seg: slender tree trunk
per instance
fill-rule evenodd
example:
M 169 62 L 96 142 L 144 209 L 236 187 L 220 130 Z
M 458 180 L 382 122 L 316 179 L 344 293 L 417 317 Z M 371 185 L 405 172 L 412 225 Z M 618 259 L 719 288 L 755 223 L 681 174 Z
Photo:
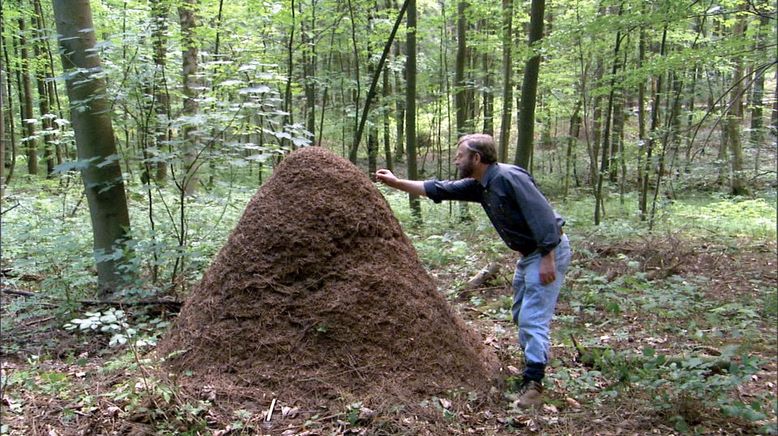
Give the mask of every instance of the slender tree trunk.
M 351 28 L 351 36 L 354 58 L 356 87 L 354 94 L 353 92 L 355 113 L 354 118 L 354 125 L 355 139 L 352 145 L 349 155 L 350 161 L 355 164 L 357 163 L 358 150 L 358 144 L 355 133 L 359 131 L 359 117 L 357 116 L 360 105 L 361 86 L 360 79 L 360 63 L 359 48 L 357 43 L 355 15 L 352 0 L 347 1 L 349 11 Z
M 508 162 L 508 150 L 510 141 L 513 92 L 513 71 L 512 52 L 513 42 L 512 38 L 513 32 L 512 26 L 513 10 L 513 0 L 502 0 L 502 48 L 503 52 L 502 67 L 503 82 L 502 103 L 503 104 L 500 131 L 498 155 L 498 159 L 502 162 Z
M 67 74 L 66 84 L 71 105 L 71 117 L 80 161 L 90 163 L 81 170 L 92 222 L 98 279 L 101 295 L 106 296 L 110 293 L 119 291 L 124 279 L 119 267 L 129 256 L 126 242 L 129 238 L 130 224 L 126 198 L 119 161 L 111 159 L 117 152 L 110 115 L 110 103 L 106 94 L 105 81 L 102 77 L 100 61 L 95 52 L 96 39 L 89 0 L 53 0 L 54 11 L 62 54 L 63 68 Z M 118 258 L 111 255 L 117 251 L 121 254 Z
M 7 163 L 8 170 L 0 180 L 0 185 L 7 186 L 12 178 L 15 166 L 16 154 L 16 147 L 14 117 L 14 113 L 10 72 L 10 65 L 8 51 L 3 32 L 5 22 L 2 18 L 2 8 L 0 8 L 0 45 L 2 45 L 2 54 L 3 66 L 0 70 L 0 74 L 6 73 L 4 83 L 0 83 L 4 87 L 0 91 L 0 95 L 4 95 L 2 98 L 2 110 L 4 110 L 7 101 L 7 111 L 5 111 L 8 121 L 7 127 L 8 133 L 8 145 L 10 149 L 8 151 L 3 143 L 4 152 L 6 155 L 0 163 L 4 170 Z M 8 152 L 10 152 L 10 156 L 7 156 Z
M 296 23 L 295 0 L 291 0 L 291 5 L 290 9 L 292 22 L 290 28 L 291 29 L 288 37 L 287 54 L 287 78 L 284 96 L 284 103 L 285 119 L 284 124 L 294 124 L 292 96 L 292 80 L 294 76 L 294 60 L 293 56 L 294 50 L 293 48 Z
M 322 93 L 322 100 L 319 125 L 319 133 L 317 145 L 321 146 L 323 137 L 324 121 L 324 117 L 328 101 L 328 93 L 330 85 L 330 81 L 329 80 L 324 83 L 324 89 Z M 337 28 L 337 26 L 333 26 L 330 36 L 330 41 L 329 45 L 330 49 L 327 59 L 327 71 L 331 71 L 332 61 L 334 49 L 334 39 Z M 340 4 L 338 4 L 338 12 L 340 12 Z
M 313 134 L 315 134 L 315 125 L 316 119 L 315 115 L 316 103 L 316 43 L 308 35 L 312 35 L 316 33 L 316 12 L 317 0 L 311 0 L 311 16 L 310 23 L 306 29 L 305 19 L 301 19 L 301 41 L 303 46 L 302 53 L 303 59 L 304 91 L 306 103 L 306 129 Z
M 395 101 L 396 108 L 395 112 L 396 136 L 395 159 L 398 162 L 402 162 L 405 151 L 405 98 L 401 98 L 400 93 L 403 88 L 403 78 L 407 73 L 407 65 L 403 66 L 403 74 L 395 69 L 394 73 L 395 91 L 396 96 Z M 398 41 L 395 45 L 394 57 L 397 62 L 401 57 L 401 45 Z
M 406 133 L 408 178 L 411 180 L 417 180 L 418 176 L 416 150 L 416 101 L 417 95 L 416 91 L 417 79 L 417 45 L 416 41 L 417 17 L 417 9 L 416 0 L 408 0 L 407 15 L 407 51 L 406 74 Z M 421 208 L 419 197 L 409 193 L 409 201 L 412 214 L 417 221 L 421 222 Z
M 539 52 L 528 60 L 524 70 L 518 128 L 518 145 L 514 162 L 517 165 L 525 168 L 529 165 L 533 150 L 535 115 L 535 107 L 537 92 L 537 87 L 541 57 Z M 529 45 L 532 50 L 537 49 L 538 42 L 542 39 L 543 33 L 545 0 L 532 0 L 531 5 L 529 36 Z
M 603 194 L 602 190 L 603 184 L 603 179 L 608 175 L 609 165 L 609 158 L 611 134 L 611 122 L 614 104 L 616 89 L 616 73 L 618 72 L 620 55 L 619 53 L 621 42 L 621 31 L 616 32 L 616 39 L 614 47 L 614 52 L 613 63 L 611 73 L 610 89 L 608 99 L 604 126 L 601 162 L 597 180 L 597 187 L 595 193 L 595 215 L 594 219 L 595 225 L 599 225 L 601 221 L 601 210 L 604 205 Z M 618 15 L 621 16 L 621 8 L 620 6 Z
M 23 115 L 22 119 L 25 137 L 22 142 L 23 146 L 26 151 L 28 173 L 34 175 L 38 175 L 37 143 L 35 136 L 35 128 L 33 110 L 33 100 L 30 77 L 30 58 L 28 53 L 26 33 L 26 26 L 24 18 L 18 18 L 19 30 L 19 43 L 21 58 L 21 90 L 23 97 L 21 110 Z
M 778 85 L 774 89 L 773 102 L 771 118 L 771 123 L 770 121 L 772 135 L 778 138 Z M 776 69 L 774 76 L 774 82 L 778 84 L 778 69 Z
M 43 42 L 45 35 L 45 29 L 38 27 L 41 23 L 38 17 L 38 11 L 36 11 L 36 17 L 32 21 L 35 25 L 35 40 L 33 44 L 34 57 L 36 61 L 35 69 L 35 74 L 38 96 L 38 104 L 42 130 L 39 136 L 43 138 L 44 148 L 44 159 L 46 163 L 47 173 L 48 178 L 53 177 L 54 169 L 56 164 L 53 140 L 53 122 L 50 115 L 49 100 L 46 83 L 46 60 Z
M 390 96 L 392 93 L 390 85 L 389 74 L 390 74 L 388 66 L 384 66 L 382 77 L 382 107 L 383 129 L 384 154 L 385 160 L 385 167 L 390 171 L 394 172 L 394 164 L 392 154 L 390 136 L 390 114 L 391 110 L 390 103 Z
M 732 97 L 729 106 L 729 112 L 726 122 L 726 128 L 729 139 L 729 143 L 731 151 L 731 193 L 734 195 L 748 195 L 749 191 L 745 181 L 744 168 L 744 160 L 742 144 L 740 137 L 740 127 L 743 118 L 742 97 L 744 92 L 743 85 L 743 61 L 742 57 L 738 57 L 735 66 L 733 81 L 734 86 L 730 94 Z M 744 35 L 746 24 L 744 17 L 740 17 L 736 23 L 734 32 L 735 38 Z
M 484 73 L 483 100 L 483 106 L 484 110 L 483 115 L 483 133 L 493 136 L 494 134 L 494 124 L 493 120 L 494 116 L 494 106 L 493 81 L 491 67 L 491 56 L 489 52 L 485 51 L 482 56 L 482 61 Z
M 573 159 L 573 150 L 578 138 L 580 131 L 581 118 L 579 114 L 581 106 L 581 100 L 577 100 L 573 113 L 570 117 L 565 164 L 565 173 L 563 194 L 563 198 L 566 200 L 569 193 L 569 189 L 571 168 L 574 164 Z
M 6 149 L 9 141 L 6 140 L 5 121 L 6 114 L 11 114 L 5 109 L 7 97 L 5 89 L 6 83 L 6 67 L 4 60 L 0 56 L 0 204 L 4 196 L 5 186 Z M 2 32 L 0 30 L 0 53 L 2 53 L 2 49 L 4 49 L 4 39 L 2 36 Z M 0 13 L 0 18 L 2 18 L 2 13 Z
M 182 36 L 182 77 L 184 100 L 182 114 L 188 117 L 193 117 L 199 112 L 198 93 L 199 82 L 196 76 L 198 65 L 199 51 L 195 41 L 196 19 L 195 14 L 196 0 L 183 0 L 178 9 Z M 185 170 L 183 179 L 180 183 L 184 192 L 188 196 L 194 193 L 198 181 L 197 170 L 201 164 L 197 162 L 200 140 L 196 127 L 188 123 L 183 129 L 182 133 L 184 144 L 184 160 Z
M 172 151 L 170 146 L 171 132 L 169 125 L 170 104 L 167 89 L 167 84 L 165 70 L 166 66 L 167 40 L 167 23 L 169 11 L 169 6 L 167 0 L 151 0 L 152 36 L 154 70 L 153 83 L 153 97 L 156 119 L 154 123 L 155 129 L 155 151 L 158 156 L 162 153 L 163 147 L 167 144 L 168 151 Z M 166 181 L 168 163 L 161 159 L 156 164 L 156 169 L 154 177 L 157 182 L 162 182 Z
M 599 179 L 597 166 L 600 149 L 600 142 L 602 138 L 603 119 L 602 102 L 602 96 L 598 95 L 593 98 L 592 123 L 592 145 L 588 151 L 590 163 L 590 184 L 595 191 Z M 602 66 L 598 60 L 598 66 L 595 73 L 596 77 L 595 83 L 598 83 L 602 77 Z
M 641 220 L 646 220 L 648 211 L 647 206 L 647 200 L 649 189 L 649 176 L 652 163 L 653 146 L 659 123 L 659 115 L 661 104 L 661 98 L 663 86 L 662 79 L 663 77 L 661 73 L 656 80 L 656 86 L 654 98 L 652 103 L 651 120 L 651 124 L 648 139 L 646 145 L 646 154 L 642 189 L 641 189 L 639 210 L 641 215 Z M 665 53 L 666 42 L 667 36 L 667 25 L 663 27 L 662 40 L 660 46 L 660 57 L 664 59 Z
M 756 149 L 754 160 L 754 170 L 755 174 L 759 174 L 761 149 L 764 138 L 763 103 L 765 81 L 764 76 L 767 70 L 761 69 L 756 71 L 756 75 L 754 79 L 751 97 L 750 146 Z M 761 45 L 765 43 L 767 39 L 765 33 L 768 33 L 769 19 L 767 16 L 760 17 L 759 30 L 756 44 Z
M 363 130 L 368 117 L 369 109 L 376 92 L 377 83 L 387 57 L 391 49 L 391 46 L 397 31 L 401 25 L 403 17 L 407 8 L 407 1 L 405 1 L 400 11 L 387 41 L 385 45 L 380 59 L 376 68 L 372 63 L 369 63 L 369 68 L 368 75 L 372 76 L 371 84 L 369 88 L 361 114 L 359 118 L 356 131 L 350 152 L 350 158 L 353 163 L 356 159 L 358 147 Z M 370 46 L 368 43 L 368 59 L 370 59 Z M 370 18 L 371 24 L 373 19 L 371 14 Z
M 692 132 L 694 121 L 694 115 L 696 99 L 696 94 L 697 82 L 699 75 L 699 66 L 695 65 L 689 91 L 689 98 L 687 106 L 688 113 L 686 123 L 686 132 Z M 692 139 L 692 135 L 687 134 L 686 143 L 686 147 L 684 167 L 684 172 L 688 173 L 690 168 L 689 167 L 691 160 L 693 146 Z
M 644 171 L 643 158 L 644 158 L 647 142 L 645 125 L 646 127 L 645 100 L 645 81 L 641 80 L 638 85 L 638 144 L 637 171 L 638 177 L 637 182 L 639 194 L 642 192 L 643 180 L 645 176 Z M 642 68 L 644 57 L 645 59 L 645 44 L 646 34 L 645 30 L 642 26 L 639 32 L 638 60 L 637 65 L 638 69 Z M 642 204 L 642 196 L 640 196 L 639 205 Z
M 457 7 L 457 48 L 455 66 L 455 72 L 454 95 L 455 102 L 457 138 L 465 134 L 471 132 L 468 125 L 467 88 L 465 78 L 465 69 L 467 62 L 467 43 L 466 39 L 467 27 L 467 13 L 468 3 L 464 0 L 458 0 Z

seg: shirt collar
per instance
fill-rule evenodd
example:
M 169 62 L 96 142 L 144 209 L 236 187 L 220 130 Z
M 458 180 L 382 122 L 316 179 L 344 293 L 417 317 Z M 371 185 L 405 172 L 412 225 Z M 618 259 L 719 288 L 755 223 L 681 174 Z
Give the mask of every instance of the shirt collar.
M 480 183 L 485 189 L 489 183 L 494 177 L 497 173 L 499 163 L 494 163 L 489 165 L 481 179 Z

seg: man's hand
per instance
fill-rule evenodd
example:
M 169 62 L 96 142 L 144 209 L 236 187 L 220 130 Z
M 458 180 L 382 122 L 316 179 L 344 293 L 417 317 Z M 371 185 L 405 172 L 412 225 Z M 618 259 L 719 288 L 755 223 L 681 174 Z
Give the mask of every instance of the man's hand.
M 381 182 L 393 188 L 401 190 L 416 195 L 421 196 L 426 195 L 423 181 L 410 180 L 397 178 L 392 172 L 386 169 L 380 169 L 376 171 L 376 179 Z
M 376 173 L 376 178 L 383 183 L 393 187 L 397 185 L 398 178 L 390 171 L 386 169 L 379 169 Z
M 546 255 L 541 258 L 540 265 L 539 273 L 541 284 L 547 285 L 555 281 L 556 277 L 555 258 L 554 253 L 554 249 Z

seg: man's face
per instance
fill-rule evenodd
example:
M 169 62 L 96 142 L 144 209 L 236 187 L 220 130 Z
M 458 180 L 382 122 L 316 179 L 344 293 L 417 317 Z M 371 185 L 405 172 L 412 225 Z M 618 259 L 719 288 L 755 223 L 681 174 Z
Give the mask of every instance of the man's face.
M 476 154 L 472 152 L 463 144 L 460 144 L 457 150 L 454 163 L 458 170 L 459 177 L 463 179 L 472 177 L 475 164 L 474 159 Z

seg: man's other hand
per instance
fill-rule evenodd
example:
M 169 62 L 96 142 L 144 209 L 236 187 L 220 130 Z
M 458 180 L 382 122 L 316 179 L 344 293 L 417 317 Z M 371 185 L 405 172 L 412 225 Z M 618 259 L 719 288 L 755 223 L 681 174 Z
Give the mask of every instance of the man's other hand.
M 556 274 L 555 261 L 554 251 L 553 250 L 541 258 L 539 273 L 540 277 L 541 284 L 546 285 L 554 282 L 556 278 Z

